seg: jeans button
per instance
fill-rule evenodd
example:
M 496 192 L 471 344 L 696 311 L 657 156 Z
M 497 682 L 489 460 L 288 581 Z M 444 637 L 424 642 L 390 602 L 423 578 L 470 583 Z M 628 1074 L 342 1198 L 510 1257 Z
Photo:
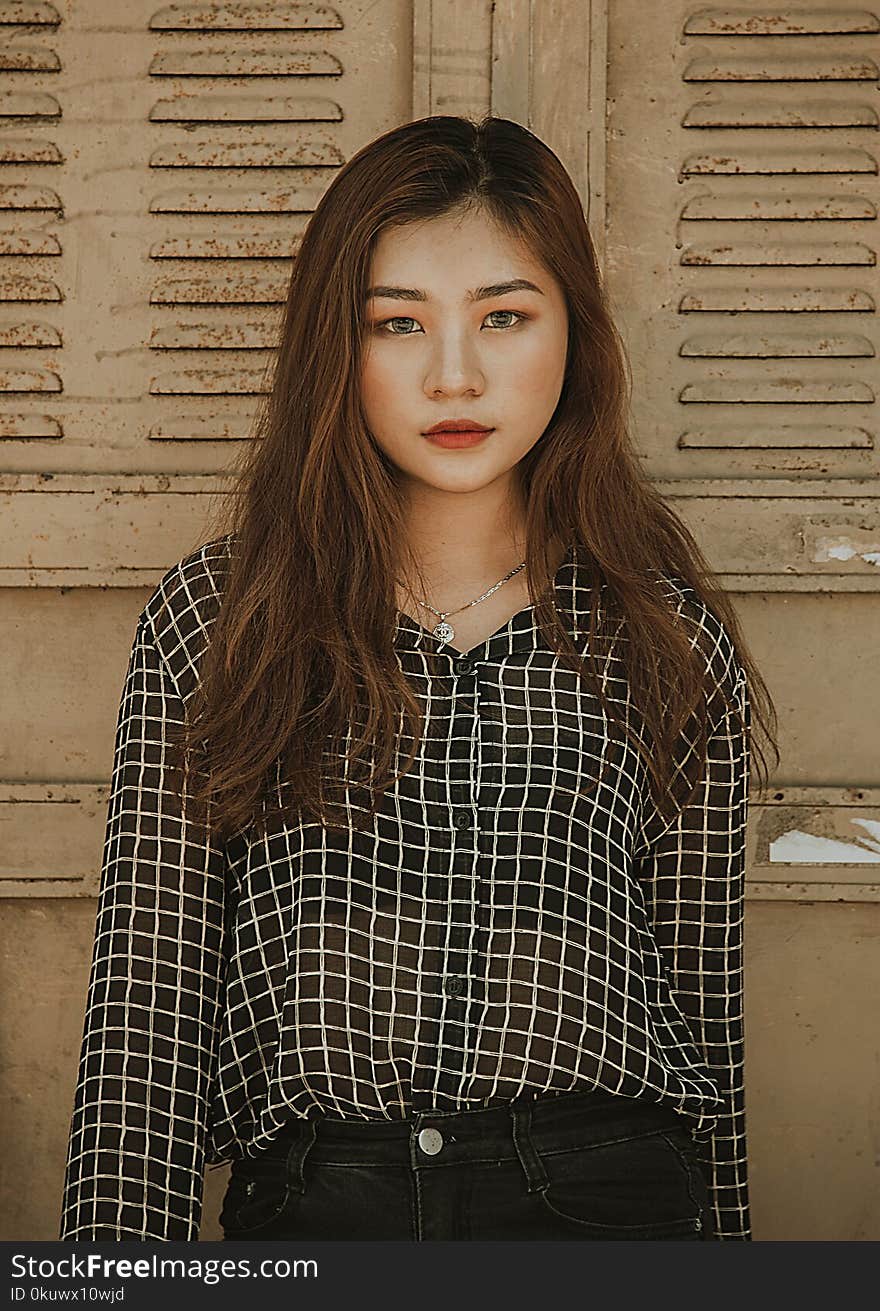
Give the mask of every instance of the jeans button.
M 429 1155 L 435 1155 L 440 1151 L 443 1145 L 443 1138 L 441 1133 L 435 1128 L 427 1128 L 420 1131 L 418 1138 L 418 1144 L 422 1151 Z

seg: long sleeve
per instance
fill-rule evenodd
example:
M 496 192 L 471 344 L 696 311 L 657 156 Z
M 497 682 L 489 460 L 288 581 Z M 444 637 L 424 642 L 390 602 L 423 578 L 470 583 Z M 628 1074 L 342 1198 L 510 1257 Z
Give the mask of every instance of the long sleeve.
M 723 1098 L 724 1106 L 710 1135 L 695 1134 L 713 1201 L 717 1238 L 750 1240 L 744 1082 L 743 947 L 745 857 L 750 752 L 746 730 L 751 724 L 746 674 L 739 669 L 733 696 L 745 727 L 738 723 L 735 709 L 729 709 L 711 731 L 705 768 L 691 801 L 666 828 L 660 826 L 637 861 L 637 871 L 674 998 L 684 1016 L 697 1047 Z
M 215 1061 L 222 978 L 225 855 L 222 848 L 207 842 L 183 814 L 179 795 L 170 788 L 163 737 L 169 724 L 183 721 L 183 704 L 157 644 L 148 618 L 139 617 L 119 710 L 91 969 L 64 1184 L 60 1238 L 102 1240 L 142 1239 L 189 1240 L 199 1237 L 210 1084 Z

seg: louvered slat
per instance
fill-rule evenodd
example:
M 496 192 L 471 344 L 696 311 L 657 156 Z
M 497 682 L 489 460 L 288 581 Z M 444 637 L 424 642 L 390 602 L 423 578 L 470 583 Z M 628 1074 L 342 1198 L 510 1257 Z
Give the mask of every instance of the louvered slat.
M 841 331 L 838 316 L 858 315 L 872 325 L 876 315 L 876 238 L 872 232 L 857 240 L 855 225 L 876 225 L 876 193 L 860 190 L 879 171 L 875 140 L 853 140 L 851 133 L 878 128 L 877 104 L 864 100 L 864 82 L 877 80 L 876 48 L 867 40 L 880 30 L 877 16 L 870 10 L 824 8 L 747 10 L 717 7 L 692 13 L 683 22 L 682 84 L 687 88 L 702 83 L 727 85 L 684 109 L 684 140 L 698 130 L 698 150 L 683 150 L 679 177 L 688 187 L 680 207 L 683 237 L 679 261 L 690 273 L 690 285 L 676 301 L 680 318 L 745 315 L 741 329 L 685 335 L 678 348 L 681 360 L 713 360 L 713 375 L 693 374 L 678 390 L 682 407 L 708 406 L 707 415 L 729 408 L 730 419 L 721 426 L 689 427 L 679 440 L 679 449 L 719 449 L 727 438 L 739 449 L 772 447 L 776 430 L 780 449 L 816 446 L 862 449 L 873 444 L 873 430 L 849 424 L 840 443 L 833 442 L 834 424 L 755 422 L 753 444 L 736 406 L 774 406 L 812 406 L 818 418 L 827 406 L 846 406 L 868 414 L 876 404 L 876 391 L 865 375 L 824 376 L 821 360 L 875 358 L 873 334 Z M 812 271 L 815 281 L 756 282 L 746 275 L 750 269 Z M 737 239 L 733 232 L 738 224 L 774 225 L 780 234 L 767 240 Z M 776 374 L 774 360 L 811 360 L 814 372 Z M 786 316 L 820 320 L 813 331 L 791 332 L 783 324 Z M 837 281 L 835 269 L 864 269 L 863 281 Z M 807 83 L 830 86 L 827 97 L 803 90 Z M 735 360 L 755 362 L 748 372 L 736 375 Z M 825 37 L 846 38 L 845 44 L 820 43 Z M 827 239 L 813 225 L 828 226 Z M 806 241 L 797 228 L 811 230 Z
M 150 437 L 157 440 L 201 440 L 212 430 L 218 439 L 241 438 L 249 431 L 248 421 L 234 415 L 224 422 L 221 397 L 257 397 L 265 390 L 268 360 L 278 340 L 278 308 L 286 298 L 290 261 L 297 254 L 303 224 L 316 205 L 331 174 L 346 161 L 335 137 L 314 125 L 341 123 L 342 107 L 327 95 L 328 85 L 343 75 L 343 63 L 326 42 L 344 27 L 339 11 L 321 4 L 169 5 L 150 18 L 150 29 L 164 36 L 150 64 L 150 75 L 161 82 L 176 78 L 176 93 L 156 101 L 149 119 L 164 135 L 150 154 L 150 169 L 178 174 L 182 185 L 151 195 L 150 214 L 182 225 L 153 241 L 150 256 L 172 272 L 154 281 L 149 303 L 175 311 L 172 320 L 155 324 L 148 341 L 152 352 L 181 352 L 182 368 L 152 378 L 151 396 L 191 397 L 193 405 L 211 406 L 209 418 L 177 418 L 152 425 Z M 254 83 L 270 78 L 270 95 L 255 94 Z M 248 225 L 236 229 L 236 216 L 248 216 Z M 194 78 L 199 90 L 189 92 Z

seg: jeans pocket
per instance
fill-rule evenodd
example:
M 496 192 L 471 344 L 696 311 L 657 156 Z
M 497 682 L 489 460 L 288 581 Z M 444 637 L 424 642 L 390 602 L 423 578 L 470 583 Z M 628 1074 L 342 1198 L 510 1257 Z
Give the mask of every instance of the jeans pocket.
M 705 1197 L 701 1195 L 696 1159 L 689 1158 L 685 1141 L 692 1142 L 686 1129 L 672 1128 L 608 1143 L 597 1143 L 557 1152 L 541 1152 L 541 1157 L 549 1182 L 539 1195 L 546 1210 L 559 1219 L 582 1230 L 585 1236 L 600 1239 L 702 1239 L 706 1215 Z
M 223 1202 L 219 1218 L 225 1237 L 251 1237 L 273 1228 L 282 1217 L 287 1218 L 300 1195 L 291 1190 L 287 1181 L 285 1161 L 258 1162 L 246 1159 L 234 1164 Z

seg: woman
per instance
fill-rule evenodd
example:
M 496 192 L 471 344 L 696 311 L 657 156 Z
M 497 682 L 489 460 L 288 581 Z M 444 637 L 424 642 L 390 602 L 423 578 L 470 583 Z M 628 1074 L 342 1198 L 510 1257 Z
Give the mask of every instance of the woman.
M 555 154 L 515 122 L 438 116 L 404 124 L 363 148 L 336 176 L 311 219 L 293 270 L 274 379 L 255 439 L 244 451 L 227 528 L 168 570 L 140 613 L 120 711 L 90 986 L 65 1185 L 61 1238 L 197 1238 L 205 1167 L 233 1164 L 220 1218 L 226 1238 L 748 1239 L 742 997 L 743 878 L 753 692 L 774 711 L 728 602 L 689 532 L 641 478 L 627 432 L 627 375 L 578 195 Z

